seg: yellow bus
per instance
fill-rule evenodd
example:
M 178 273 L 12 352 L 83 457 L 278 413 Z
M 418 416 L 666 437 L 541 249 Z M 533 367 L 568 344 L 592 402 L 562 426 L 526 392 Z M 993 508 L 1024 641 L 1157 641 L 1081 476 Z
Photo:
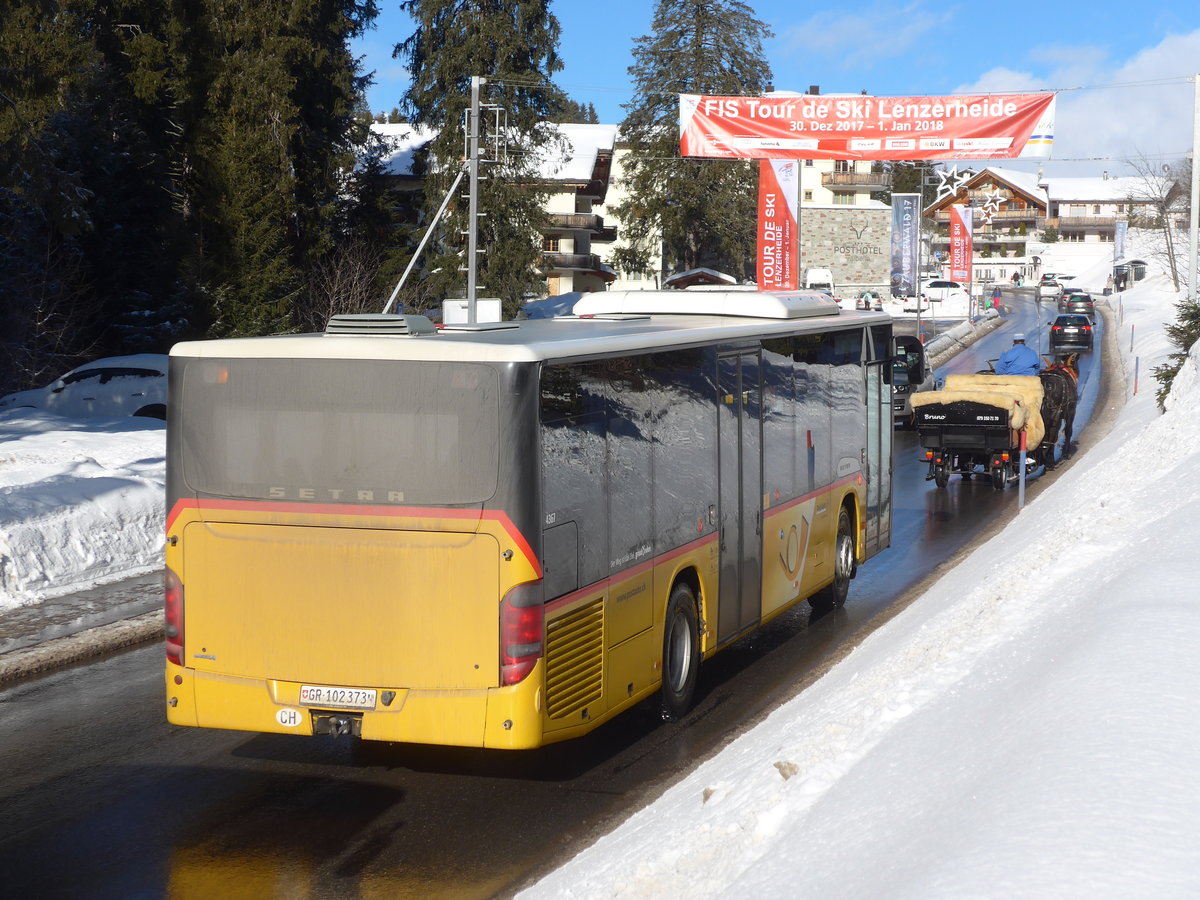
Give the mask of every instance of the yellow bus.
M 656 693 L 666 718 L 682 716 L 691 705 L 701 662 L 805 598 L 820 609 L 841 606 L 857 566 L 890 543 L 892 454 L 891 397 L 892 328 L 887 314 L 842 311 L 825 294 L 673 291 L 585 294 L 570 317 L 436 328 L 423 316 L 336 316 L 322 334 L 181 343 L 171 350 L 167 433 L 166 698 L 168 721 L 179 725 L 490 748 L 530 748 L 579 736 Z

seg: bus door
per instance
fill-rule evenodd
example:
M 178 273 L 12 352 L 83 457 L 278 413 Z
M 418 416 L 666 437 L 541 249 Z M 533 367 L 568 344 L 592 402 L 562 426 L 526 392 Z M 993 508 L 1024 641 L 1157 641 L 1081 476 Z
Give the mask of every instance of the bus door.
M 891 502 L 893 462 L 893 436 L 891 390 L 884 378 L 884 366 L 892 365 L 890 360 L 868 363 L 866 367 L 866 437 L 867 505 L 865 521 L 864 550 L 865 557 L 873 556 L 890 545 Z
M 757 623 L 761 613 L 762 529 L 762 420 L 761 353 L 757 351 L 720 355 L 718 359 L 718 405 L 720 540 L 719 606 L 717 628 L 718 642 L 723 642 Z

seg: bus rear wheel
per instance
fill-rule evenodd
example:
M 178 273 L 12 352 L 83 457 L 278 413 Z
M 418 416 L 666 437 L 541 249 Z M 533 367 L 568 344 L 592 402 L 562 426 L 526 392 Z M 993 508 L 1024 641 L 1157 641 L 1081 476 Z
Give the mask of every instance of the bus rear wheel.
M 662 668 L 661 713 L 665 721 L 680 719 L 691 707 L 697 682 L 700 657 L 698 619 L 695 597 L 690 587 L 682 581 L 673 588 L 668 602 L 664 623 L 664 639 Z
M 825 612 L 841 608 L 847 599 L 850 582 L 855 572 L 855 547 L 850 515 L 846 507 L 842 506 L 839 513 L 834 561 L 834 578 L 831 584 L 822 589 L 808 599 L 815 612 Z

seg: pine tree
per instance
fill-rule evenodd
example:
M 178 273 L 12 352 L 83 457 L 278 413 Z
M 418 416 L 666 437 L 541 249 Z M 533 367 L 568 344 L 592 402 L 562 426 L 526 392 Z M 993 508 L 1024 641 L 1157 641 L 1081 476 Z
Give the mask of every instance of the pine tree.
M 375 0 L 294 3 L 289 0 L 205 0 L 212 33 L 201 36 L 201 55 L 193 75 L 181 83 L 197 114 L 186 122 L 182 162 L 186 208 L 202 241 L 201 273 L 214 299 L 211 332 L 216 335 L 268 333 L 295 327 L 295 302 L 304 288 L 306 272 L 334 249 L 339 190 L 353 161 L 353 147 L 368 127 L 356 118 L 365 81 L 346 44 L 376 16 Z
M 561 102 L 560 107 L 551 114 L 550 121 L 558 123 L 593 124 L 598 124 L 598 118 L 593 103 L 581 103 L 565 97 Z
M 127 37 L 139 30 L 133 24 L 154 14 L 149 0 L 76 0 L 69 2 L 44 1 L 19 5 L 0 21 L 0 66 L 5 72 L 4 101 L 0 106 L 0 144 L 4 149 L 0 180 L 4 188 L 0 230 L 0 317 L 4 319 L 2 376 L 8 384 L 38 382 L 87 356 L 167 349 L 183 316 L 172 315 L 170 327 L 157 312 L 178 294 L 175 260 L 177 256 L 162 139 L 163 125 L 140 101 L 128 77 Z
M 664 274 L 707 266 L 744 278 L 752 277 L 756 224 L 756 168 L 752 163 L 679 158 L 678 94 L 760 95 L 772 78 L 761 41 L 772 34 L 768 26 L 756 18 L 749 4 L 735 0 L 658 0 L 652 23 L 652 34 L 636 39 L 631 72 L 636 89 L 621 130 L 630 152 L 624 163 L 628 199 L 616 209 L 626 244 L 613 259 L 624 271 L 647 271 L 661 239 Z
M 545 288 L 536 270 L 545 193 L 537 187 L 538 154 L 553 152 L 554 133 L 544 124 L 561 105 L 562 93 L 549 79 L 562 67 L 557 52 L 560 28 L 547 0 L 405 0 L 401 5 L 418 24 L 413 34 L 395 48 L 394 55 L 405 61 L 412 79 L 401 106 L 409 122 L 438 129 L 422 170 L 427 218 L 439 207 L 462 163 L 464 141 L 463 118 L 470 101 L 471 76 L 485 77 L 484 100 L 504 112 L 509 146 L 508 161 L 489 166 L 480 190 L 479 257 L 479 295 L 500 297 L 506 315 L 512 315 L 528 294 Z M 455 200 L 440 234 L 441 238 L 430 257 L 422 261 L 418 305 L 464 294 L 466 203 Z
M 1174 379 L 1182 367 L 1186 359 L 1200 337 L 1200 303 L 1192 299 L 1185 299 L 1176 305 L 1178 316 L 1176 322 L 1165 327 L 1166 336 L 1179 350 L 1168 355 L 1168 361 L 1154 368 L 1153 373 L 1160 386 L 1155 395 L 1160 409 L 1165 408 L 1165 402 L 1173 384 Z

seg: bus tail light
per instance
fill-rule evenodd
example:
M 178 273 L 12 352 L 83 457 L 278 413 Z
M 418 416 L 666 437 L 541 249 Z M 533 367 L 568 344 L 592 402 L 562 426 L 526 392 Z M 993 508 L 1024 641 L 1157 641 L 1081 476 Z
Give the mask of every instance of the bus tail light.
M 164 568 L 164 585 L 165 651 L 167 660 L 182 667 L 184 630 L 183 613 L 183 586 L 178 576 L 169 568 Z
M 505 595 L 501 605 L 500 652 L 501 686 L 517 684 L 529 674 L 543 654 L 545 630 L 542 581 L 517 585 Z

